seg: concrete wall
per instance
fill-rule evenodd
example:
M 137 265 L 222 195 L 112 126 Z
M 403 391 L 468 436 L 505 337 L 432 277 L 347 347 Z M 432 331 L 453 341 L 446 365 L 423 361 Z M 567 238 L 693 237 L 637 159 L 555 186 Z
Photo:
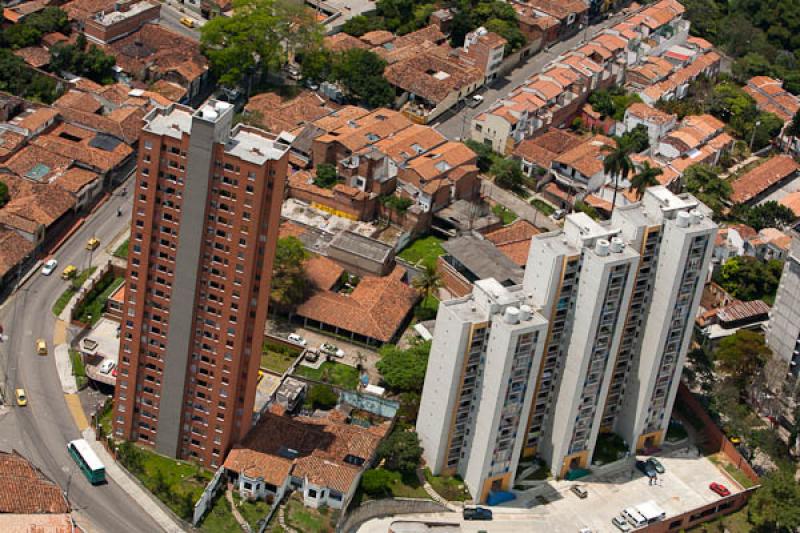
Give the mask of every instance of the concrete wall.
M 445 512 L 449 511 L 445 506 L 434 501 L 417 499 L 393 498 L 395 499 L 370 500 L 363 503 L 348 513 L 344 514 L 336 528 L 336 533 L 356 533 L 362 524 L 373 519 L 396 515 L 430 513 Z

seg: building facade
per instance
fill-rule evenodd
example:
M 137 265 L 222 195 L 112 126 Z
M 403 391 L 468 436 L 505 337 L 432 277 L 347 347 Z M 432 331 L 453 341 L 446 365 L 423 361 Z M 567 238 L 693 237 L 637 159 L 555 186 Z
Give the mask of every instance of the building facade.
M 288 144 L 262 130 L 240 125 L 232 127 L 234 110 L 230 104 L 210 100 L 196 111 L 180 105 L 151 111 L 141 134 L 120 347 L 119 373 L 115 395 L 114 436 L 154 446 L 159 453 L 175 457 L 195 459 L 212 468 L 221 465 L 227 450 L 250 430 L 279 220 L 287 168 Z
M 524 398 L 515 432 L 511 469 L 513 473 L 521 457 L 539 456 L 557 478 L 590 466 L 599 434 L 614 432 L 625 440 L 631 452 L 659 446 L 664 439 L 692 332 L 692 326 L 712 254 L 717 229 L 708 209 L 690 195 L 675 195 L 662 186 L 648 188 L 642 201 L 616 210 L 611 222 L 599 223 L 581 213 L 567 216 L 563 230 L 533 236 L 522 285 L 503 289 L 507 304 L 536 309 L 536 354 L 531 356 L 531 368 L 525 372 Z M 515 478 L 506 479 L 491 468 L 503 463 L 495 458 L 488 470 L 479 465 L 481 446 L 491 443 L 496 421 L 491 415 L 503 409 L 505 379 L 490 381 L 492 372 L 514 371 L 515 358 L 496 325 L 503 307 L 489 297 L 483 281 L 477 281 L 472 296 L 443 304 L 438 315 L 417 428 L 425 450 L 425 458 L 433 472 L 460 472 L 477 500 L 484 501 L 489 491 L 504 489 Z M 484 354 L 494 354 L 491 366 Z
M 770 384 L 773 388 L 778 389 L 784 385 L 788 385 L 787 390 L 792 390 L 797 385 L 797 378 L 800 374 L 800 308 L 796 305 L 800 296 L 800 239 L 794 234 L 786 260 L 774 304 L 770 312 L 770 318 L 766 334 L 766 340 L 774 355 L 784 369 L 785 382 Z

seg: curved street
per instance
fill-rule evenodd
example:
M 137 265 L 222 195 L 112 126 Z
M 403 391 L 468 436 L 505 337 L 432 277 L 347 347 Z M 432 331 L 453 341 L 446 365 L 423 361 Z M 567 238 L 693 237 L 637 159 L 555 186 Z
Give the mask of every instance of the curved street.
M 108 247 L 129 224 L 132 192 L 125 197 L 115 194 L 86 219 L 83 224 L 53 255 L 59 262 L 57 270 L 50 276 L 43 276 L 37 271 L 0 306 L 0 321 L 7 337 L 0 345 L 0 362 L 5 372 L 3 390 L 7 392 L 7 404 L 0 413 L 0 449 L 8 450 L 15 449 L 27 457 L 66 492 L 78 523 L 85 531 L 132 531 L 151 532 L 161 530 L 140 507 L 112 480 L 101 486 L 91 486 L 66 450 L 66 443 L 81 436 L 66 403 L 53 354 L 53 336 L 56 320 L 51 310 L 54 301 L 68 285 L 59 277 L 64 267 L 72 263 L 80 270 L 88 267 L 90 260 L 96 265 L 99 248 L 92 255 L 84 248 L 88 239 L 95 235 L 101 242 L 101 249 Z M 17 407 L 12 400 L 15 388 L 25 388 L 28 398 L 28 407 Z M 34 344 L 36 338 L 47 339 L 49 354 L 45 357 L 35 355 Z M 134 181 L 129 179 L 127 185 L 130 191 Z M 117 216 L 117 208 L 122 209 L 122 216 Z

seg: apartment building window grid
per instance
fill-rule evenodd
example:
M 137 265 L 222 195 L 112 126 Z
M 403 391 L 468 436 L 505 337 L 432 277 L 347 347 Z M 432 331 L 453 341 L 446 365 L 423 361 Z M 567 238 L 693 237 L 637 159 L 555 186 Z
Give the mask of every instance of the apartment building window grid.
M 577 415 L 569 448 L 570 454 L 582 451 L 586 448 L 591 431 L 591 427 L 598 405 L 604 377 L 611 353 L 611 346 L 614 334 L 614 327 L 619 318 L 621 304 L 624 294 L 624 290 L 630 271 L 630 264 L 623 264 L 613 268 L 609 274 L 607 286 L 603 299 L 602 310 L 594 336 L 595 341 L 593 351 L 589 359 L 579 410 Z

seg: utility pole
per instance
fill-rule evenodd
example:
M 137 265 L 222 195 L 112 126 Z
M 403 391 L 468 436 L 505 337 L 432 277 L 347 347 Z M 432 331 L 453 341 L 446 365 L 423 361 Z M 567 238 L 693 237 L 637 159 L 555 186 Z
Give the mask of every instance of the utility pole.
M 752 152 L 754 141 L 755 134 L 757 130 L 761 123 L 758 119 L 755 123 L 751 137 L 749 145 L 749 149 L 751 153 Z

